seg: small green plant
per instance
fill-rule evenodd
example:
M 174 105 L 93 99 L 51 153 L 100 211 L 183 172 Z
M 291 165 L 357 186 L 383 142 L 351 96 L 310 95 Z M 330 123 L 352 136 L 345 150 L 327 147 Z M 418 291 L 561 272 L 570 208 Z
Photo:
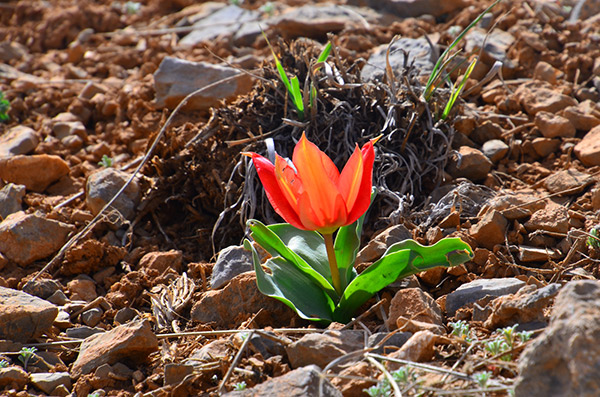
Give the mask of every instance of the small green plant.
M 105 154 L 104 154 L 98 164 L 99 165 L 105 168 L 108 168 L 113 166 L 113 159 Z
M 449 323 L 453 330 L 452 330 L 451 334 L 467 342 L 471 342 L 472 340 L 470 336 L 470 327 L 468 323 L 467 323 L 463 320 L 457 320 L 459 321 Z
M 236 391 L 246 390 L 247 385 L 245 381 L 241 381 L 241 382 L 236 383 L 233 385 L 233 389 Z
M 28 363 L 33 356 L 34 356 L 37 349 L 34 347 L 24 347 L 20 350 L 18 358 L 23 364 L 23 367 L 26 371 Z
M 269 1 L 262 6 L 260 7 L 260 11 L 270 16 L 271 15 L 274 13 L 275 8 L 273 3 Z
M 87 397 L 102 397 L 102 393 L 98 391 L 93 391 L 95 392 L 89 393 Z
M 489 379 L 491 378 L 492 373 L 487 371 L 486 371 L 475 374 L 474 376 L 480 388 L 484 389 L 487 388 Z
M 516 330 L 518 324 L 515 324 L 515 325 L 501 329 L 500 328 L 500 333 L 507 345 L 508 345 L 510 349 L 514 348 L 515 344 L 515 340 L 517 335 Z
M 242 3 L 243 5 L 244 0 L 229 0 L 229 2 L 231 5 L 240 6 Z
M 599 234 L 600 225 L 596 225 L 590 230 L 589 235 L 587 239 L 587 244 L 591 247 L 595 249 L 600 249 L 600 232 Z
M 517 336 L 522 344 L 530 340 L 533 334 L 533 332 L 529 331 L 522 331 L 517 333 Z
M 0 368 L 4 368 L 8 367 L 9 363 L 7 360 L 2 359 L 1 361 L 0 359 Z
M 493 356 L 498 355 L 511 349 L 509 345 L 500 337 L 486 342 L 485 342 L 484 346 L 485 350 Z M 512 361 L 512 355 L 505 355 L 501 357 L 501 360 L 506 361 Z
M 4 98 L 4 94 L 5 93 L 0 90 L 0 121 L 4 122 L 9 120 L 9 116 L 7 113 L 10 108 L 10 102 L 6 99 Z
M 418 376 L 410 366 L 403 366 L 391 373 L 393 379 L 398 385 L 407 386 L 415 386 L 418 392 L 419 385 Z M 367 389 L 362 390 L 371 397 L 387 397 L 392 395 L 392 390 L 391 385 L 388 379 L 385 376 L 381 381 Z
M 317 95 L 317 91 L 311 81 L 309 92 L 303 92 L 300 86 L 300 84 L 297 76 L 293 75 L 290 79 L 288 76 L 267 37 L 263 31 L 263 35 L 270 49 L 275 60 L 276 67 L 278 71 L 280 78 L 284 85 L 298 114 L 299 120 L 304 120 L 305 110 L 305 103 L 308 102 L 307 106 L 312 108 Z M 329 41 L 320 54 L 316 62 L 317 65 L 327 60 L 332 48 L 332 43 Z M 305 94 L 309 96 L 309 99 L 305 98 Z M 318 67 L 313 70 L 318 70 Z

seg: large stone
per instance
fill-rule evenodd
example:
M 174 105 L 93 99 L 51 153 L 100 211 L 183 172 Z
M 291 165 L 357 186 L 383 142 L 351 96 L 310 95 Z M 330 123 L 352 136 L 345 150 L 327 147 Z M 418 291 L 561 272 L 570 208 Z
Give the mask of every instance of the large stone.
M 29 374 L 20 367 L 16 366 L 8 366 L 10 367 L 0 368 L 0 388 L 4 388 L 7 386 L 11 386 L 16 387 L 20 389 L 24 387 L 28 383 L 29 379 Z
M 254 270 L 253 266 L 251 253 L 243 248 L 243 246 L 230 246 L 220 251 L 216 262 L 212 270 L 210 283 L 212 289 L 216 289 L 220 288 L 236 276 L 242 273 Z
M 502 159 L 508 154 L 509 150 L 509 146 L 503 141 L 499 139 L 492 139 L 485 142 L 482 147 L 482 152 L 494 163 L 496 163 Z
M 519 102 L 528 114 L 534 116 L 541 111 L 545 111 L 551 113 L 556 113 L 570 106 L 577 106 L 577 101 L 573 98 L 560 92 L 547 83 L 539 80 L 536 80 L 522 84 L 515 92 Z
M 491 210 L 486 213 L 477 223 L 471 227 L 470 234 L 477 242 L 481 246 L 491 250 L 495 245 L 504 243 L 508 224 L 507 219 L 499 212 L 495 210 Z
M 553 203 L 546 206 L 546 207 L 535 212 L 531 217 L 524 225 L 528 232 L 540 230 L 557 233 L 566 234 L 569 229 L 569 217 L 568 210 L 566 207 Z
M 384 12 L 395 14 L 397 16 L 403 18 L 416 17 L 427 14 L 437 17 L 449 13 L 466 6 L 467 2 L 463 0 L 447 0 L 443 1 L 431 0 L 349 0 L 348 4 L 359 6 L 366 6 L 374 8 Z
M 422 38 L 417 39 L 407 38 L 401 38 L 398 40 L 394 41 L 390 49 L 389 62 L 393 70 L 399 73 L 403 68 L 408 66 L 414 62 L 415 70 L 422 75 L 428 75 L 433 68 L 434 64 L 432 57 L 432 50 L 426 39 Z M 386 56 L 389 45 L 385 44 L 375 48 L 361 72 L 361 80 L 365 81 L 376 80 L 382 80 L 385 74 L 386 64 Z M 404 64 L 405 56 L 405 51 L 408 55 L 407 60 L 407 65 Z
M 94 173 L 89 176 L 86 183 L 86 195 L 85 202 L 90 211 L 95 215 L 107 204 L 122 187 L 126 183 L 130 176 L 128 173 L 109 167 Z M 113 202 L 112 207 L 118 211 L 124 218 L 129 219 L 134 215 L 136 207 L 140 198 L 140 186 L 135 178 L 120 196 Z
M 485 156 L 480 150 L 467 146 L 461 146 L 458 151 L 458 156 L 455 155 L 450 158 L 447 168 L 448 173 L 455 178 L 465 177 L 473 181 L 478 181 L 486 178 L 493 165 L 492 161 Z
M 579 193 L 585 189 L 588 186 L 594 183 L 595 179 L 591 175 L 579 171 L 575 169 L 568 169 L 566 170 L 560 170 L 547 177 L 544 182 L 544 185 L 550 193 L 557 193 L 568 194 L 570 195 Z
M 32 152 L 37 146 L 40 140 L 36 132 L 29 127 L 20 125 L 12 128 L 0 136 L 0 157 L 7 157 L 17 155 L 24 155 Z
M 344 330 L 346 331 L 332 331 L 325 333 L 315 333 L 306 335 L 286 347 L 286 352 L 292 368 L 297 368 L 312 364 L 318 365 L 319 367 L 323 368 L 332 361 L 337 358 L 353 351 L 359 350 L 364 348 L 364 333 L 360 331 Z
M 502 62 L 504 67 L 514 68 L 513 62 L 507 57 L 507 53 L 515 41 L 514 35 L 499 29 L 494 29 L 494 34 L 491 36 L 487 30 L 480 28 L 474 28 L 468 32 L 465 38 L 465 52 L 470 53 L 479 52 L 483 45 L 483 50 L 480 57 L 482 61 L 491 66 L 497 61 Z
M 276 396 L 295 397 L 317 396 L 328 397 L 342 397 L 342 393 L 335 388 L 321 373 L 320 369 L 314 365 L 310 365 L 289 372 L 285 375 L 268 380 L 254 387 L 240 391 L 235 391 L 222 395 L 225 397 L 272 397 Z
M 35 297 L 23 292 L 7 288 L 0 287 L 0 338 L 23 343 L 40 336 L 51 328 L 53 322 L 58 314 L 58 308 L 54 305 L 42 299 Z
M 70 169 L 67 163 L 60 157 L 53 155 L 42 154 L 40 155 L 18 155 L 0 159 L 0 179 L 17 184 L 25 185 L 28 190 L 38 192 L 42 192 L 51 184 L 69 173 Z
M 20 211 L 10 215 L 0 223 L 0 252 L 10 260 L 19 264 L 25 266 L 39 259 L 45 258 L 60 249 L 67 240 L 68 235 L 75 230 L 75 227 L 55 220 L 48 219 L 36 214 L 27 214 Z
M 150 354 L 158 350 L 158 340 L 147 321 L 143 320 L 139 320 L 130 322 L 126 324 L 118 326 L 111 330 L 106 332 L 93 335 L 84 340 L 80 348 L 79 354 L 73 365 L 71 372 L 75 378 L 90 373 L 103 364 L 107 364 L 111 365 L 120 362 L 136 365 L 147 361 Z
M 371 240 L 359 253 L 356 260 L 357 263 L 373 262 L 380 258 L 391 245 L 404 240 L 412 238 L 412 233 L 403 225 L 395 225 L 386 229 Z
M 478 279 L 462 285 L 453 292 L 447 295 L 446 300 L 446 309 L 448 316 L 453 316 L 457 310 L 486 296 L 490 296 L 497 297 L 515 293 L 525 285 L 525 282 L 515 278 L 496 278 L 494 279 Z
M 231 79 L 213 86 L 190 98 L 186 106 L 188 109 L 201 110 L 207 110 L 218 105 L 222 100 L 227 99 L 231 100 L 239 95 L 249 92 L 253 84 L 252 78 L 236 69 L 226 66 L 216 65 L 204 62 L 193 62 L 167 56 L 163 60 L 154 74 L 154 86 L 156 94 L 156 106 L 161 107 L 175 108 L 188 94 L 227 78 Z
M 562 113 L 562 116 L 569 120 L 572 125 L 578 130 L 584 131 L 588 131 L 597 126 L 600 125 L 600 107 L 594 102 L 590 100 L 585 100 L 577 105 L 565 108 Z
M 25 194 L 26 188 L 22 185 L 16 185 L 12 183 L 9 183 L 0 190 L 0 220 L 4 219 L 11 214 L 22 210 L 22 200 Z
M 592 166 L 600 165 L 600 125 L 595 127 L 587 133 L 579 143 L 575 146 L 574 151 L 577 157 L 584 165 L 589 167 Z
M 565 138 L 571 138 L 575 136 L 576 130 L 572 123 L 566 118 L 556 114 L 551 113 L 544 111 L 536 113 L 535 120 L 535 124 L 545 138 L 554 138 L 558 137 Z
M 399 327 L 398 320 L 402 317 L 406 320 L 422 322 L 433 325 L 432 331 L 441 334 L 445 332 L 441 310 L 439 306 L 431 296 L 419 288 L 407 288 L 398 291 L 392 299 L 390 304 L 389 313 L 387 324 L 391 331 Z
M 516 381 L 515 396 L 520 397 L 571 396 L 586 397 L 598 396 L 600 385 L 600 347 L 598 343 L 600 336 L 600 282 L 592 279 L 582 281 L 571 281 L 564 286 L 556 298 L 549 326 L 525 349 L 519 361 L 519 376 Z
M 56 372 L 54 373 L 31 373 L 30 378 L 31 382 L 34 386 L 48 395 L 54 395 L 53 392 L 60 385 L 64 386 L 67 390 L 71 389 L 72 385 L 70 376 L 68 372 Z
M 501 194 L 487 202 L 487 206 L 491 209 L 498 211 L 507 219 L 512 220 L 525 218 L 532 215 L 536 211 L 545 207 L 546 203 L 545 200 L 540 200 L 540 198 L 528 192 L 516 192 L 516 194 Z

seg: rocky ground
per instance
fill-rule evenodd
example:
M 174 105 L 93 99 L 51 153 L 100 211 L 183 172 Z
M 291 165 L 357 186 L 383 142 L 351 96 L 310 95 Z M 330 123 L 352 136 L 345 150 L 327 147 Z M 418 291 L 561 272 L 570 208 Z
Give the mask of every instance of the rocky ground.
M 600 3 L 596 1 L 506 0 L 494 7 L 461 42 L 450 79 L 458 82 L 466 67 L 458 62 L 471 54 L 480 57 L 460 101 L 445 121 L 438 118 L 449 92 L 442 86 L 428 104 L 418 97 L 438 55 L 491 2 L 475 1 L 336 0 L 331 3 L 257 0 L 204 2 L 151 0 L 139 2 L 53 0 L 0 2 L 0 87 L 5 99 L 0 109 L 0 187 L 0 388 L 2 395 L 151 396 L 221 395 L 285 396 L 438 395 L 597 396 L 599 392 L 600 334 L 600 241 L 594 239 L 600 206 Z M 269 144 L 286 156 L 304 130 L 340 165 L 354 145 L 380 134 L 374 178 L 380 193 L 367 218 L 364 246 L 356 265 L 360 272 L 379 257 L 391 243 L 410 237 L 429 245 L 446 236 L 459 236 L 474 248 L 474 260 L 455 268 L 430 270 L 392 284 L 365 305 L 354 322 L 321 329 L 299 318 L 282 304 L 258 293 L 248 252 L 241 247 L 245 219 L 277 220 L 240 151 L 266 152 Z M 277 76 L 267 37 L 287 70 L 303 79 L 327 39 L 335 44 L 329 67 L 313 73 L 319 81 L 319 101 L 305 122 L 294 111 Z

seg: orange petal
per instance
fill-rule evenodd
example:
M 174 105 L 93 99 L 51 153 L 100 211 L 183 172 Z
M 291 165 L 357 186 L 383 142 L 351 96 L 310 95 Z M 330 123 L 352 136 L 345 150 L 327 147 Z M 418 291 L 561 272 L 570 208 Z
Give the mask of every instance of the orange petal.
M 339 213 L 340 209 L 337 204 L 341 195 L 337 188 L 337 183 L 331 180 L 332 166 L 335 167 L 323 152 L 319 150 L 317 146 L 307 140 L 304 134 L 295 148 L 293 155 L 293 161 L 303 186 L 308 201 L 315 215 L 314 223 L 327 227 L 331 222 L 335 222 L 341 217 Z M 299 203 L 299 213 L 302 213 L 302 203 Z
M 365 144 L 361 150 L 363 161 L 363 169 L 360 184 L 354 205 L 348 209 L 348 213 L 347 224 L 353 223 L 365 213 L 369 207 L 372 188 L 372 176 L 374 159 L 375 155 L 373 146 L 374 140 L 372 140 Z
M 301 181 L 297 175 L 295 170 L 280 156 L 276 153 L 275 166 L 275 173 L 279 186 L 287 200 L 297 213 L 298 207 L 298 198 L 303 190 Z
M 362 153 L 357 144 L 355 150 L 344 167 L 341 173 L 338 184 L 338 189 L 345 201 L 348 212 L 353 208 L 359 193 L 360 186 L 361 186 L 363 171 L 363 166 L 364 166 Z
M 302 224 L 298 215 L 284 194 L 280 187 L 275 174 L 275 166 L 267 159 L 255 153 L 250 153 L 251 156 L 258 175 L 262 183 L 269 201 L 273 207 L 276 213 L 280 215 L 285 221 L 300 229 L 305 229 Z

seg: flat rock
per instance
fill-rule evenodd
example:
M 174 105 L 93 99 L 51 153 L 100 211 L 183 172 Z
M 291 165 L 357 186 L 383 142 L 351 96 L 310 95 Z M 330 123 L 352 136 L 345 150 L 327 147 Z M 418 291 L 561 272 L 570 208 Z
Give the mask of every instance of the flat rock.
M 69 234 L 75 230 L 74 226 L 40 216 L 36 214 L 27 214 L 20 211 L 10 215 L 0 223 L 0 253 L 10 260 L 20 265 L 25 266 L 35 261 L 46 257 L 54 253 L 63 246 L 66 241 Z
M 550 84 L 537 80 L 522 84 L 516 91 L 515 94 L 518 100 L 521 105 L 529 115 L 534 116 L 539 112 L 544 111 L 551 113 L 557 113 L 570 106 L 577 106 L 577 101 L 573 98 L 564 94 L 554 88 Z
M 386 229 L 373 238 L 358 254 L 356 261 L 356 263 L 374 262 L 379 259 L 392 244 L 408 239 L 412 239 L 412 233 L 403 225 L 395 225 Z
M 144 255 L 140 260 L 138 265 L 138 269 L 155 270 L 160 274 L 164 273 L 168 269 L 172 269 L 177 272 L 181 270 L 183 258 L 182 252 L 178 250 L 172 250 L 164 252 L 151 252 Z
M 103 364 L 107 364 L 111 365 L 120 362 L 125 362 L 137 364 L 147 361 L 149 354 L 158 350 L 158 341 L 148 322 L 144 320 L 130 322 L 126 324 L 118 326 L 109 331 L 102 333 L 93 335 L 85 339 L 81 345 L 79 353 L 77 358 L 73 365 L 71 372 L 75 378 L 92 372 L 98 367 Z
M 398 72 L 409 65 L 414 62 L 415 69 L 419 74 L 428 75 L 433 68 L 434 64 L 432 50 L 425 38 L 414 39 L 410 38 L 401 38 L 393 42 L 390 51 L 389 61 L 393 70 Z M 382 80 L 385 74 L 386 62 L 386 55 L 389 45 L 386 44 L 376 47 L 361 71 L 361 81 Z M 404 65 L 404 51 L 408 52 L 408 64 Z
M 575 136 L 576 132 L 575 128 L 569 119 L 556 114 L 544 111 L 540 111 L 535 116 L 535 124 L 545 138 L 571 138 Z
M 551 259 L 558 259 L 563 256 L 559 250 L 553 248 L 547 247 L 542 248 L 523 245 L 520 245 L 517 249 L 518 258 L 520 262 L 543 262 L 547 261 Z
M 87 208 L 95 215 L 107 204 L 126 182 L 129 178 L 131 174 L 108 167 L 92 174 L 88 178 L 86 184 L 86 195 L 85 200 Z M 136 207 L 140 198 L 140 187 L 138 182 L 135 178 L 125 190 L 115 201 L 111 206 L 120 212 L 123 217 L 129 219 L 134 215 Z
M 467 146 L 461 146 L 458 151 L 458 155 L 452 155 L 449 160 L 447 168 L 448 173 L 455 178 L 463 177 L 475 181 L 479 181 L 485 179 L 492 168 L 493 164 L 480 150 Z
M 285 348 L 292 368 L 297 368 L 312 364 L 317 365 L 322 368 L 326 367 L 330 362 L 339 357 L 353 351 L 359 350 L 364 348 L 364 334 L 362 331 L 342 330 L 344 331 L 329 331 L 325 333 L 314 333 L 305 335 Z
M 491 310 L 490 316 L 484 321 L 484 326 L 490 330 L 511 325 L 545 321 L 544 311 L 550 304 L 552 300 L 559 292 L 561 285 L 557 283 L 553 283 L 538 289 L 535 285 L 529 285 L 524 287 L 515 294 L 498 297 L 490 302 L 489 306 Z
M 481 246 L 491 250 L 495 245 L 504 243 L 508 224 L 507 219 L 498 211 L 494 210 L 490 210 L 474 225 L 470 229 L 469 233 L 477 242 Z
M 242 273 L 254 270 L 253 266 L 251 253 L 242 246 L 230 246 L 220 251 L 215 264 L 213 267 L 210 281 L 211 289 L 216 289 L 220 288 L 236 276 Z
M 575 169 L 569 169 L 567 170 L 560 170 L 547 177 L 544 182 L 544 186 L 551 193 L 558 193 L 563 192 L 570 195 L 579 193 L 585 189 L 588 186 L 594 183 L 595 179 L 590 175 L 579 171 Z
M 503 141 L 499 139 L 494 139 L 487 141 L 483 144 L 482 148 L 482 152 L 494 163 L 496 163 L 502 159 L 507 155 L 509 150 L 509 146 Z
M 206 87 L 223 79 L 235 76 L 240 76 L 226 82 L 220 83 L 211 88 L 205 90 L 189 99 L 186 108 L 196 110 L 207 110 L 218 105 L 224 99 L 232 99 L 242 94 L 249 92 L 253 84 L 252 78 L 231 67 L 211 64 L 204 62 L 193 62 L 167 56 L 163 60 L 154 74 L 154 86 L 156 94 L 156 106 L 174 108 L 189 94 L 198 89 Z
M 45 279 L 41 278 L 34 281 L 29 281 L 23 286 L 22 291 L 45 300 L 58 291 L 62 288 L 60 283 L 54 280 L 50 279 Z
M 445 332 L 441 310 L 439 306 L 431 296 L 419 288 L 407 288 L 398 291 L 392 299 L 390 305 L 387 325 L 391 331 L 399 327 L 398 320 L 402 317 L 405 319 L 427 323 L 436 326 L 431 328 L 433 328 L 440 332 L 434 332 L 441 334 Z
M 39 337 L 45 332 L 49 330 L 58 314 L 58 308 L 54 305 L 46 301 L 23 292 L 7 288 L 0 287 L 0 339 L 10 340 L 16 342 L 26 342 L 33 338 Z
M 11 128 L 5 133 L 0 136 L 0 157 L 8 157 L 18 155 L 24 155 L 33 152 L 39 143 L 40 139 L 37 134 L 36 131 L 26 126 L 20 125 Z
M 498 195 L 486 203 L 487 207 L 500 212 L 505 218 L 510 220 L 521 219 L 531 216 L 536 211 L 545 207 L 546 203 L 545 200 L 540 200 L 540 198 L 530 193 L 517 192 L 514 194 L 507 194 L 509 193 Z
M 446 310 L 448 316 L 453 316 L 458 309 L 476 301 L 488 295 L 496 297 L 515 293 L 525 285 L 525 282 L 514 278 L 495 278 L 493 279 L 479 279 L 462 285 L 453 292 L 447 295 L 446 302 Z
M 531 145 L 536 154 L 541 157 L 544 158 L 555 152 L 559 147 L 561 142 L 559 139 L 555 139 L 543 137 L 538 137 L 531 140 Z
M 578 130 L 584 131 L 588 131 L 597 126 L 600 125 L 600 108 L 594 101 L 586 100 L 575 106 L 566 107 L 562 112 L 562 116 L 569 120 L 572 125 Z
M 507 52 L 513 44 L 515 40 L 513 35 L 499 29 L 494 29 L 494 34 L 490 35 L 487 30 L 477 27 L 470 30 L 464 38 L 465 42 L 465 51 L 468 53 L 479 52 L 483 45 L 483 49 L 480 60 L 491 66 L 496 61 L 502 62 L 504 67 L 514 69 L 514 64 L 507 56 Z
M 552 85 L 556 85 L 557 81 L 557 75 L 560 72 L 547 62 L 541 61 L 536 64 L 534 71 L 533 78 L 539 80 L 546 81 Z
M 553 203 L 546 206 L 546 207 L 535 212 L 531 217 L 524 225 L 529 232 L 540 230 L 564 234 L 568 233 L 569 227 L 569 217 L 568 210 L 566 207 Z
M 367 6 L 385 12 L 390 13 L 402 18 L 416 17 L 427 14 L 437 17 L 446 14 L 466 6 L 468 3 L 463 0 L 449 0 L 441 2 L 434 0 L 349 0 L 348 4 L 359 6 Z
M 313 365 L 309 365 L 289 372 L 282 376 L 268 380 L 254 387 L 240 391 L 235 391 L 222 395 L 229 397 L 272 397 L 276 396 L 297 397 L 315 396 L 332 397 L 342 397 L 342 393 L 335 388 L 327 379 L 322 376 L 319 367 Z
M 376 332 L 369 336 L 368 341 L 368 347 L 374 347 L 379 346 L 377 349 L 373 350 L 373 353 L 378 354 L 383 354 L 386 349 L 384 348 L 389 347 L 398 348 L 403 346 L 408 340 L 412 336 L 412 332 L 399 332 L 393 333 L 390 337 L 390 333 L 384 332 Z M 385 339 L 385 342 L 381 342 Z
M 263 313 L 256 321 L 263 319 L 270 325 L 285 324 L 296 314 L 281 302 L 260 293 L 256 285 L 256 277 L 253 271 L 241 274 L 233 278 L 224 288 L 217 290 L 210 290 L 204 293 L 200 299 L 194 304 L 191 310 L 191 319 L 204 323 L 214 322 L 217 327 L 227 328 L 238 325 L 252 314 L 256 313 L 263 308 Z
M 519 374 L 515 386 L 515 397 L 567 396 L 589 397 L 597 396 L 600 389 L 600 379 L 597 375 L 600 371 L 600 346 L 597 342 L 600 337 L 600 282 L 593 280 L 571 281 L 564 286 L 556 298 L 548 327 L 525 348 L 519 360 Z
M 30 380 L 33 385 L 40 390 L 49 395 L 51 395 L 56 388 L 61 385 L 70 390 L 72 387 L 71 379 L 68 372 L 57 372 L 53 373 L 32 373 L 30 376 Z
M 574 148 L 574 152 L 578 159 L 586 166 L 593 166 L 600 165 L 600 125 L 590 130 L 583 138 Z
M 0 388 L 4 388 L 7 386 L 15 386 L 21 389 L 28 383 L 29 379 L 29 374 L 20 367 L 18 366 L 8 366 L 10 367 L 0 368 Z
M 420 331 L 412 335 L 410 339 L 398 350 L 387 355 L 388 358 L 406 360 L 416 362 L 425 362 L 430 361 L 433 357 L 435 352 L 434 349 L 436 343 L 439 339 L 439 336 L 427 330 Z M 388 362 L 386 364 L 389 370 L 394 370 L 401 366 L 401 364 Z
M 9 183 L 0 190 L 0 220 L 4 219 L 11 214 L 22 210 L 22 200 L 24 196 L 27 188 L 23 185 L 18 185 L 11 183 Z
M 70 169 L 67 163 L 60 157 L 53 155 L 42 154 L 40 155 L 17 155 L 6 158 L 0 158 L 0 179 L 20 185 L 25 185 L 27 189 L 33 191 L 41 193 L 51 184 L 69 173 Z M 44 169 L 44 173 L 39 171 Z

